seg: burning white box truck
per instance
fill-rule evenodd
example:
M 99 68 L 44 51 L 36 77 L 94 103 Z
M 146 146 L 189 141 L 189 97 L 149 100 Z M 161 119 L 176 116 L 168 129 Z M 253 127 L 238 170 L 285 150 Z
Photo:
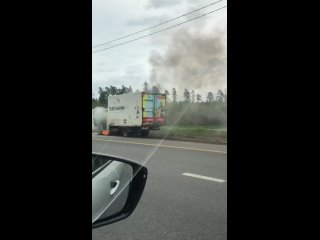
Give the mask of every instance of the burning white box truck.
M 144 92 L 140 93 L 130 93 L 122 95 L 114 95 L 108 97 L 107 126 L 107 130 L 109 130 L 109 134 L 111 135 L 118 132 L 123 134 L 123 136 L 127 136 L 130 134 L 139 134 L 144 137 L 148 136 L 150 130 L 159 130 L 161 125 L 162 126 L 166 124 L 166 95 L 158 93 L 147 93 Z

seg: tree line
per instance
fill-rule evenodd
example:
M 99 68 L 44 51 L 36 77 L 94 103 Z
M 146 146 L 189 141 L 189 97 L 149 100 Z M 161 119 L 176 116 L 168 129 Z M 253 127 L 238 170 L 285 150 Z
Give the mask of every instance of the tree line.
M 197 93 L 193 90 L 189 91 L 188 89 L 184 89 L 183 96 L 183 100 L 178 101 L 178 96 L 176 88 L 172 88 L 171 94 L 166 88 L 164 92 L 167 96 L 168 102 L 176 103 L 181 102 L 189 103 L 218 102 L 227 102 L 227 93 L 219 89 L 215 98 L 213 92 L 209 91 L 206 97 L 204 102 L 201 94 Z M 131 86 L 127 87 L 123 85 L 119 88 L 111 85 L 108 87 L 103 88 L 99 87 L 98 95 L 99 94 L 98 98 L 92 97 L 92 108 L 99 106 L 106 107 L 108 106 L 108 96 L 119 95 L 134 92 Z M 160 88 L 156 86 L 149 87 L 149 84 L 146 82 L 144 82 L 142 90 L 144 92 L 156 93 L 160 93 Z M 139 93 L 141 91 L 136 89 L 135 93 Z

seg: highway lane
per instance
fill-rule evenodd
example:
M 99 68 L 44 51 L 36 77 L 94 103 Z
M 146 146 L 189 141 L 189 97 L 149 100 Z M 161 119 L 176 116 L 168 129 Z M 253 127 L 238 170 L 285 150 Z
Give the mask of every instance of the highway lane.
M 152 139 L 97 136 L 93 134 L 92 147 L 93 152 L 102 152 L 132 159 L 141 163 L 145 163 L 149 171 L 149 175 L 144 194 L 134 213 L 127 219 L 92 231 L 92 239 L 165 239 L 227 239 L 227 146 L 209 144 Z M 195 174 L 225 181 L 220 182 L 183 175 L 185 173 Z

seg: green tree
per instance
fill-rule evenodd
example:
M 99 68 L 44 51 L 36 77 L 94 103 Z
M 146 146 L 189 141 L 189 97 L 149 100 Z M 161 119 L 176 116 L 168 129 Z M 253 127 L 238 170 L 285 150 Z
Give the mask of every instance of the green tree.
M 166 96 L 167 101 L 169 101 L 169 97 L 168 96 L 170 95 L 168 90 L 164 90 L 166 91 L 164 92 Z
M 110 95 L 115 95 L 119 92 L 118 91 L 117 87 L 111 85 L 110 88 Z
M 213 93 L 211 92 L 209 92 L 207 96 L 207 102 L 213 102 L 214 96 L 213 98 Z
M 128 88 L 123 85 L 122 84 L 122 88 L 120 89 L 118 89 L 118 95 L 125 94 L 129 92 L 129 88 Z
M 196 98 L 198 103 L 201 102 L 201 95 L 200 94 L 196 94 Z
M 94 98 L 92 98 L 92 109 L 96 107 L 100 106 L 98 99 Z
M 143 91 L 145 92 L 149 92 L 149 86 L 147 82 L 145 81 L 143 85 Z
M 216 100 L 219 102 L 223 102 L 224 98 L 224 92 L 223 94 L 222 90 L 219 89 L 217 93 Z
M 177 101 L 177 92 L 175 88 L 172 88 L 172 92 L 173 102 L 176 103 Z
M 106 91 L 104 91 L 100 86 L 99 88 L 99 92 L 98 90 L 99 95 L 98 102 L 103 106 L 107 106 L 107 100 Z
M 187 88 L 186 90 L 185 88 L 184 93 L 184 101 L 186 102 L 190 102 L 190 93 Z

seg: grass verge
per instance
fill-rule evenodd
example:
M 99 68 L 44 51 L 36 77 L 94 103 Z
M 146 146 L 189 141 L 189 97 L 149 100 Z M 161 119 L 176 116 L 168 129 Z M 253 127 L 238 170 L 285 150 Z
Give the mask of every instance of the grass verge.
M 150 137 L 157 138 L 162 138 L 167 135 L 166 139 L 181 140 L 189 141 L 204 142 L 218 144 L 227 144 L 227 127 L 207 126 L 183 126 L 175 125 L 173 126 L 164 126 L 159 129 L 161 130 L 156 130 L 150 131 Z

